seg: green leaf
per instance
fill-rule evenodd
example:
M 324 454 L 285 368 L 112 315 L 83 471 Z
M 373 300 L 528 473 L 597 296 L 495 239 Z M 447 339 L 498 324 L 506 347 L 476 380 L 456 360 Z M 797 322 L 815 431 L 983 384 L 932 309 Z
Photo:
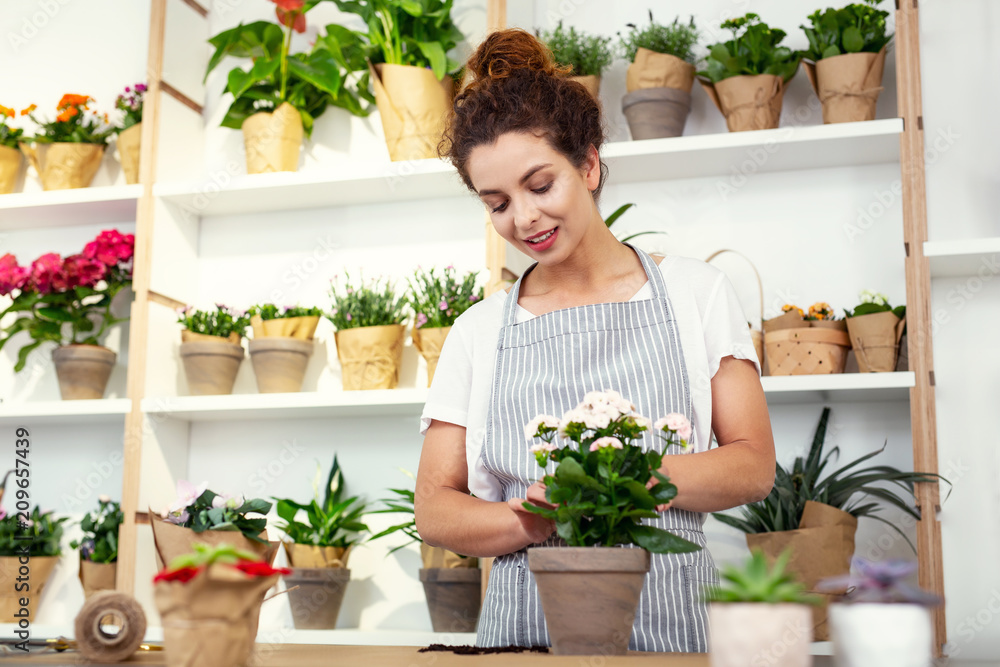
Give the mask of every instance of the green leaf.
M 655 508 L 658 503 L 649 492 L 644 485 L 633 479 L 629 479 L 624 485 L 627 490 L 632 501 L 636 507 L 649 510 Z
M 710 57 L 725 66 L 732 58 L 732 56 L 724 43 L 717 43 L 710 47 Z
M 71 322 L 75 319 L 74 316 L 65 310 L 59 308 L 49 307 L 41 307 L 36 310 L 36 313 L 50 320 L 58 322 Z
M 439 42 L 417 42 L 418 46 L 420 50 L 430 63 L 432 71 L 438 80 L 442 80 L 446 73 L 446 67 L 447 65 L 445 52 L 442 46 Z
M 841 50 L 834 44 L 830 44 L 822 53 L 822 58 L 828 58 L 837 56 L 841 54 Z
M 304 61 L 298 58 L 290 58 L 288 62 L 289 70 L 293 75 L 311 84 L 320 90 L 334 96 L 338 94 L 342 81 L 340 67 L 334 58 L 326 51 L 317 51 L 310 55 L 308 61 Z
M 860 31 L 857 27 L 852 26 L 844 30 L 842 38 L 842 42 L 844 49 L 847 53 L 855 53 L 859 52 L 863 49 L 865 41 Z
M 636 544 L 652 553 L 687 553 L 702 550 L 699 545 L 679 537 L 665 530 L 653 526 L 641 525 L 626 526 L 627 531 Z

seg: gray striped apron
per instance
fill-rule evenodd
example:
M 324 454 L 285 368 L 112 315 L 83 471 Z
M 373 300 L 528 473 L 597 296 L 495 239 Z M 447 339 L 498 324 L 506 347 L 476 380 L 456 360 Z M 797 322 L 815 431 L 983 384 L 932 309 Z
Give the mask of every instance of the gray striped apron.
M 505 499 L 524 496 L 529 485 L 543 476 L 523 434 L 524 424 L 541 413 L 559 416 L 577 405 L 588 391 L 614 389 L 636 406 L 638 413 L 654 420 L 674 411 L 692 417 L 689 383 L 677 328 L 661 272 L 647 254 L 636 248 L 654 294 L 651 300 L 595 304 L 554 311 L 517 325 L 516 318 L 520 279 L 506 297 L 482 457 L 486 469 L 498 479 Z M 717 574 L 707 548 L 694 553 L 671 555 L 652 554 L 651 569 L 645 581 L 629 646 L 632 651 L 706 652 L 708 615 L 699 595 L 704 584 L 717 582 Z M 527 565 L 527 549 L 495 558 L 477 630 L 477 646 L 538 646 L 550 644 L 537 589 Z M 704 514 L 672 509 L 649 522 L 705 547 Z M 662 441 L 647 433 L 640 445 L 662 448 Z M 555 535 L 541 545 L 548 546 L 566 544 Z

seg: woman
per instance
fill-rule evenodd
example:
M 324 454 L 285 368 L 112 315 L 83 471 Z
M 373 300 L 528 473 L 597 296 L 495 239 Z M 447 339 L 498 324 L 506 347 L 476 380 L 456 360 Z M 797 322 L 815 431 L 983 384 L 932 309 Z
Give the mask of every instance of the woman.
M 523 509 L 523 501 L 546 506 L 539 470 L 524 438 L 523 426 L 538 413 L 563 414 L 591 390 L 614 389 L 633 402 L 640 414 L 655 418 L 675 411 L 687 415 L 693 426 L 689 453 L 665 456 L 662 470 L 678 488 L 678 496 L 655 523 L 705 547 L 704 514 L 765 498 L 774 480 L 774 448 L 759 367 L 744 317 L 726 276 L 703 262 L 677 257 L 653 258 L 614 239 L 595 205 L 606 171 L 598 157 L 604 133 L 599 105 L 580 85 L 566 80 L 540 42 L 522 30 L 507 30 L 491 34 L 468 61 L 474 80 L 457 98 L 442 148 L 469 188 L 481 198 L 499 235 L 537 262 L 509 291 L 496 293 L 462 315 L 447 338 L 421 420 L 425 437 L 418 474 L 415 517 L 423 541 L 469 556 L 496 556 L 479 623 L 477 643 L 484 646 L 549 644 L 539 599 L 526 559 L 527 546 L 559 544 L 553 523 Z M 629 645 L 634 650 L 698 652 L 707 650 L 705 608 L 698 598 L 702 584 L 717 580 L 711 556 L 706 549 L 691 554 L 653 555 Z M 709 450 L 712 431 L 720 446 Z M 642 445 L 656 446 L 650 435 Z

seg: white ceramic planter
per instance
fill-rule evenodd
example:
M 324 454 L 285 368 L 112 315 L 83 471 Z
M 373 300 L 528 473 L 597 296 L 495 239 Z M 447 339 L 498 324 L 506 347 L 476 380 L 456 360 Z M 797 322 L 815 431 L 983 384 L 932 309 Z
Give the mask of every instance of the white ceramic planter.
M 932 663 L 932 621 L 929 609 L 921 605 L 898 604 L 856 603 L 852 604 L 834 604 L 829 607 L 829 616 L 836 666 L 841 667 L 867 667 L 873 665 L 880 667 L 929 667 Z
M 810 650 L 813 634 L 812 612 L 809 606 L 792 604 L 740 603 L 711 603 L 709 607 L 710 629 L 710 663 L 712 667 L 746 667 L 750 665 L 767 665 L 771 667 L 810 667 L 812 660 Z

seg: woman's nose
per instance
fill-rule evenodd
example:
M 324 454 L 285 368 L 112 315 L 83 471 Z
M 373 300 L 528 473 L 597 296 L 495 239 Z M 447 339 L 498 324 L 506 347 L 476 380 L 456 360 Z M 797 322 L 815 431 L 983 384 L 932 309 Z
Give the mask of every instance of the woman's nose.
M 539 219 L 539 209 L 529 200 L 523 200 L 515 204 L 514 218 L 515 226 L 519 228 L 528 228 Z

